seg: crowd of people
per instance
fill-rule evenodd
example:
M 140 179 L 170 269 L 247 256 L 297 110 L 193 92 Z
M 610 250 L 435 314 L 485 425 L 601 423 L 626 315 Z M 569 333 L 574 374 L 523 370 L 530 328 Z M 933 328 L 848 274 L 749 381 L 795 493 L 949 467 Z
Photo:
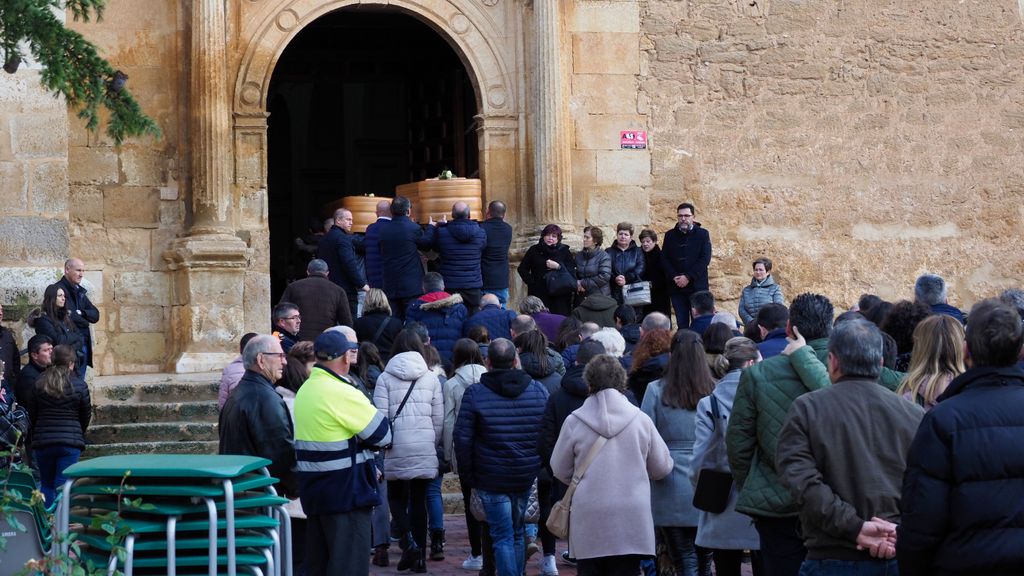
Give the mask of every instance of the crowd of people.
M 296 564 L 306 574 L 368 574 L 370 564 L 421 574 L 446 555 L 442 478 L 449 471 L 459 476 L 471 549 L 462 566 L 483 576 L 523 576 L 532 557 L 541 576 L 557 576 L 560 562 L 575 564 L 579 575 L 737 575 L 748 560 L 755 575 L 878 574 L 930 575 L 1019 574 L 1024 563 L 1024 461 L 1015 436 L 1024 426 L 1024 291 L 1012 289 L 974 305 L 968 314 L 950 305 L 941 276 L 920 275 L 910 298 L 892 303 L 866 293 L 851 310 L 839 312 L 824 294 L 800 293 L 787 304 L 766 257 L 753 261 L 751 282 L 739 296 L 739 317 L 719 309 L 706 281 L 712 241 L 688 202 L 677 207 L 678 225 L 662 236 L 644 228 L 636 245 L 631 223 L 618 224 L 613 245 L 602 251 L 603 231 L 587 226 L 581 251 L 573 255 L 557 225 L 546 226 L 517 268 L 529 294 L 513 305 L 508 299 L 510 230 L 501 202 L 490 203 L 484 223 L 473 221 L 464 202 L 453 205 L 451 220 L 420 226 L 409 218 L 410 202 L 400 197 L 378 204 L 378 219 L 362 237 L 351 233 L 351 213 L 339 209 L 303 279 L 292 283 L 272 312 L 272 334 L 247 334 L 239 341 L 239 357 L 224 369 L 220 393 L 220 453 L 266 456 L 292 514 Z M 15 390 L 29 408 L 33 453 L 59 486 L 59 470 L 82 449 L 90 401 L 79 371 L 89 361 L 88 331 L 77 327 L 98 318 L 81 288 L 80 261 L 69 260 L 62 282 L 49 289 Z M 645 282 L 643 302 L 626 300 L 629 290 Z M 439 254 L 428 266 L 422 251 Z

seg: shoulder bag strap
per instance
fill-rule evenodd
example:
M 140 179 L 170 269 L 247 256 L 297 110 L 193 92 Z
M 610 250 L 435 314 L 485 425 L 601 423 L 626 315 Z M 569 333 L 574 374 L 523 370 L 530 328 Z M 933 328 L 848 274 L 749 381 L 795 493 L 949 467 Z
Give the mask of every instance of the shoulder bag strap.
M 713 392 L 710 396 L 710 400 L 712 412 L 713 422 L 713 430 L 718 431 L 718 422 L 721 418 L 721 414 L 719 404 L 716 396 L 715 396 Z
M 571 506 L 572 498 L 576 488 L 587 470 L 595 458 L 598 453 L 608 440 L 608 438 L 599 435 L 598 439 L 594 443 L 578 469 L 574 471 L 573 477 L 563 497 L 564 500 Z
M 398 418 L 407 402 L 414 388 L 416 382 L 414 379 L 411 384 L 398 408 L 392 420 L 394 420 Z
M 375 332 L 374 336 L 369 340 L 376 345 L 378 344 L 378 340 L 387 326 L 390 322 L 391 316 L 386 316 Z

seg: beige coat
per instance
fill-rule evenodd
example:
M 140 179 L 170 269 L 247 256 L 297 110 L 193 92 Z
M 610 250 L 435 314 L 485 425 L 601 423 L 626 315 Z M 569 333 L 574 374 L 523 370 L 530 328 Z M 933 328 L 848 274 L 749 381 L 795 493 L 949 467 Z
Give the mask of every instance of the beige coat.
M 437 450 L 440 446 L 444 413 L 442 390 L 436 374 L 430 370 L 418 352 L 405 352 L 393 356 L 378 379 L 374 392 L 374 404 L 382 414 L 390 420 L 393 439 L 392 447 L 385 453 L 384 466 L 385 480 L 430 479 L 436 477 L 438 472 Z M 413 381 L 415 385 L 402 412 L 396 419 L 395 414 Z
M 603 390 L 586 398 L 583 405 L 566 419 L 551 457 L 551 468 L 557 478 L 567 484 L 599 435 L 609 438 L 581 480 L 574 496 L 570 518 L 569 547 L 575 558 L 592 558 L 633 554 L 655 555 L 654 524 L 651 511 L 650 481 L 664 478 L 673 470 L 673 458 L 650 418 L 629 402 L 623 394 L 615 390 Z

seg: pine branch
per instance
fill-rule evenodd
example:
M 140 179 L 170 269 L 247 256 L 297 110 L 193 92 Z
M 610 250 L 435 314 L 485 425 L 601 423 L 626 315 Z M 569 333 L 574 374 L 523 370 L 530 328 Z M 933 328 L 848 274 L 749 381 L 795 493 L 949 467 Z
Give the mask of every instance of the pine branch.
M 105 0 L 3 0 L 0 4 L 0 49 L 3 53 L 5 62 L 21 57 L 19 42 L 26 42 L 34 58 L 42 65 L 41 84 L 48 90 L 63 96 L 70 107 L 78 109 L 77 116 L 85 120 L 87 128 L 96 131 L 100 123 L 100 106 L 111 112 L 105 131 L 118 146 L 128 137 L 146 135 L 161 136 L 161 131 L 155 122 L 143 113 L 140 106 L 128 90 L 123 87 L 123 78 L 118 87 L 114 82 L 116 72 L 110 64 L 98 54 L 96 47 L 79 33 L 69 29 L 55 16 L 53 9 L 70 10 L 76 21 L 88 22 L 92 18 L 101 19 Z

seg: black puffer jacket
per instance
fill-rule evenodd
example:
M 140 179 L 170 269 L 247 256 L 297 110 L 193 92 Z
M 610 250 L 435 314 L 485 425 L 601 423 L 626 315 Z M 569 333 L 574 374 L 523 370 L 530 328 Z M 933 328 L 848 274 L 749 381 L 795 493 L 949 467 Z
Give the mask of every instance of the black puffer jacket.
M 618 303 L 622 303 L 622 288 L 613 280 L 620 275 L 624 276 L 627 284 L 638 282 L 642 279 L 645 271 L 645 263 L 644 252 L 632 239 L 625 250 L 619 248 L 616 242 L 606 250 L 611 259 L 611 284 L 612 295 Z
M 553 478 L 550 469 L 550 459 L 564 421 L 573 411 L 581 407 L 588 395 L 588 386 L 583 379 L 584 365 L 573 365 L 567 369 L 565 374 L 562 378 L 560 389 L 551 395 L 546 405 L 537 440 L 538 451 L 543 463 L 543 472 L 549 478 Z M 564 493 L 567 486 L 556 480 L 553 484 L 552 495 L 552 501 L 557 501 Z
M 72 348 L 76 353 L 77 360 L 76 365 L 86 361 L 86 359 L 82 352 L 83 340 L 82 336 L 78 329 L 73 325 L 69 326 L 61 322 L 54 322 L 50 317 L 43 315 L 39 315 L 38 317 L 30 318 L 29 323 L 35 330 L 36 334 L 42 334 L 47 336 L 52 340 L 53 346 L 66 345 Z
M 72 373 L 71 378 L 72 389 L 70 394 L 58 398 L 47 394 L 37 385 L 33 393 L 29 395 L 27 408 L 31 425 L 33 450 L 51 446 L 64 446 L 83 450 L 86 444 L 84 434 L 91 420 L 91 400 L 89 390 L 84 381 Z
M 292 422 L 284 400 L 275 392 L 273 384 L 263 375 L 247 369 L 221 410 L 219 422 L 219 454 L 258 456 L 272 461 L 268 468 L 271 475 L 281 480 L 277 486 L 289 496 L 296 496 L 294 433 Z
M 902 492 L 897 554 L 900 574 L 907 576 L 984 575 L 988 576 L 1019 575 L 1024 567 L 1024 465 L 1024 452 L 1020 448 L 1021 432 L 1024 428 L 1024 369 L 1012 367 L 974 367 L 952 381 L 936 407 L 924 416 L 909 451 Z
M 399 318 L 387 315 L 384 311 L 376 311 L 364 315 L 354 320 L 354 327 L 359 342 L 371 342 L 376 345 L 385 364 L 389 359 L 394 339 L 404 326 Z M 388 323 L 377 336 L 382 323 Z
M 585 292 L 578 296 L 579 300 L 590 294 L 599 293 L 607 296 L 611 295 L 609 283 L 612 275 L 611 258 L 606 251 L 597 248 L 592 249 L 583 249 L 575 255 L 576 275 Z
M 649 383 L 662 377 L 667 366 L 669 357 L 669 353 L 665 353 L 648 359 L 635 371 L 630 371 L 628 378 L 628 385 L 629 389 L 638 400 L 642 401 Z

